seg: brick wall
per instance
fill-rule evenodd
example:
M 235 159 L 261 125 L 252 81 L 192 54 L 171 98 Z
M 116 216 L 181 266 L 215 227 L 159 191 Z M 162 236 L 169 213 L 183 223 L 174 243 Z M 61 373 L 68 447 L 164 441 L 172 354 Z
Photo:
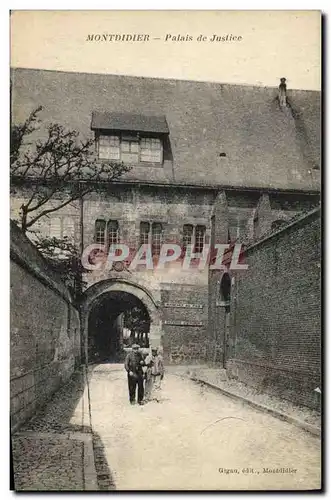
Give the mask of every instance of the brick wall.
M 320 246 L 320 210 L 316 209 L 247 249 L 246 254 L 247 271 L 237 274 L 232 292 L 232 297 L 228 369 L 230 375 L 235 376 L 258 389 L 273 393 L 305 405 L 317 407 L 319 395 L 313 390 L 320 386 L 321 345 Z
M 11 424 L 13 430 L 17 429 L 23 422 L 34 414 L 38 408 L 42 406 L 57 389 L 64 382 L 69 378 L 80 361 L 80 325 L 78 312 L 73 305 L 70 295 L 61 281 L 49 268 L 46 262 L 31 243 L 20 231 L 15 224 L 11 224 L 11 331 L 10 372 Z

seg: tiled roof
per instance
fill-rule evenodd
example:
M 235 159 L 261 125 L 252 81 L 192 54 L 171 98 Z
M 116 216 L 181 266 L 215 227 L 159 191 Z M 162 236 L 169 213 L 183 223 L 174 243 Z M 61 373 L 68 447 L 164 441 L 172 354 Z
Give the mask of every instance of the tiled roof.
M 42 119 L 46 122 L 56 122 L 79 131 L 85 136 L 91 135 L 91 112 L 131 116 L 131 126 L 127 119 L 123 120 L 127 126 L 134 127 L 134 119 L 141 124 L 145 121 L 132 116 L 147 117 L 165 117 L 169 130 L 162 168 L 143 165 L 135 166 L 126 176 L 127 180 L 154 183 L 268 189 L 280 189 L 310 191 L 318 190 L 320 185 L 320 91 L 288 90 L 288 101 L 292 107 L 281 110 L 278 104 L 278 82 L 275 77 L 275 87 L 256 87 L 206 82 L 171 80 L 100 74 L 92 74 L 23 69 L 13 69 L 12 74 L 13 118 L 16 123 L 24 120 L 30 111 L 39 105 L 43 106 Z

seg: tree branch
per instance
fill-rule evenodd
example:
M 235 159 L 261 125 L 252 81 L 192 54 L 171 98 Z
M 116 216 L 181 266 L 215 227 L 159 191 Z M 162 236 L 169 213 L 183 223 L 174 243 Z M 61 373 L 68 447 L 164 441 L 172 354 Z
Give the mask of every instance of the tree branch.
M 72 197 L 67 200 L 61 204 L 57 206 L 43 211 L 35 217 L 29 221 L 26 225 L 27 228 L 31 227 L 34 224 L 42 217 L 49 214 L 50 213 L 57 211 L 64 207 L 73 201 L 77 200 L 80 196 L 79 194 L 76 198 Z
M 67 130 L 60 124 L 51 124 L 46 127 L 47 134 L 45 139 L 36 141 L 33 149 L 29 149 L 23 153 L 21 149 L 24 145 L 26 137 L 35 131 L 38 114 L 42 108 L 38 107 L 28 118 L 23 125 L 13 126 L 12 131 L 11 154 L 11 188 L 28 184 L 33 191 L 27 202 L 22 204 L 22 229 L 25 231 L 38 221 L 42 217 L 57 211 L 88 193 L 102 189 L 105 182 L 110 183 L 131 169 L 122 163 L 111 162 L 104 162 L 98 163 L 92 147 L 94 143 L 93 139 L 79 141 L 79 133 L 74 130 Z M 53 200 L 55 206 L 46 209 L 45 205 Z

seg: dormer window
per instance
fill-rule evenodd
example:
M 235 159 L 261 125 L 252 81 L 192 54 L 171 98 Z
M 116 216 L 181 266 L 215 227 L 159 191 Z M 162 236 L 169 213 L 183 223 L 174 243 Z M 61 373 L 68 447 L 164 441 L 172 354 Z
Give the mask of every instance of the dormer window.
M 167 123 L 164 116 L 150 116 L 115 113 L 102 113 L 94 112 L 92 115 L 92 121 L 91 128 L 95 131 L 97 156 L 101 160 L 106 160 L 121 161 L 128 164 L 146 163 L 163 164 L 163 151 L 164 139 L 169 133 Z
M 163 146 L 160 138 L 153 138 L 122 135 L 99 135 L 97 138 L 97 144 L 98 158 L 101 160 L 108 160 L 121 161 L 128 164 L 133 164 L 141 162 L 154 163 L 163 163 Z

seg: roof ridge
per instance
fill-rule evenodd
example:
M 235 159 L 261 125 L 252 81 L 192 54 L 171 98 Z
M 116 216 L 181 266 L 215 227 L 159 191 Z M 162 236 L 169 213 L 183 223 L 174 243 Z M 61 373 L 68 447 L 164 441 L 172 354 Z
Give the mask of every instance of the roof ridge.
M 95 110 L 92 110 L 92 114 L 112 115 L 136 117 L 147 117 L 145 116 L 152 118 L 165 118 L 166 114 L 158 114 L 160 115 L 151 114 L 147 111 L 144 113 L 133 113 L 129 111 L 98 111 L 97 109 L 93 109 Z
M 223 86 L 236 87 L 240 87 L 256 89 L 278 89 L 278 82 L 274 85 L 276 86 L 252 84 L 243 83 L 225 82 L 212 80 L 185 79 L 164 77 L 158 76 L 151 76 L 131 75 L 119 73 L 102 73 L 98 72 L 76 71 L 55 70 L 43 68 L 35 68 L 17 67 L 11 66 L 11 70 L 36 71 L 54 73 L 61 73 L 79 75 L 88 75 L 118 77 L 147 80 L 154 80 L 158 81 L 161 80 L 171 82 L 180 82 L 199 83 Z M 294 88 L 290 88 L 286 91 L 290 92 L 293 91 L 308 92 L 321 93 L 321 90 Z

